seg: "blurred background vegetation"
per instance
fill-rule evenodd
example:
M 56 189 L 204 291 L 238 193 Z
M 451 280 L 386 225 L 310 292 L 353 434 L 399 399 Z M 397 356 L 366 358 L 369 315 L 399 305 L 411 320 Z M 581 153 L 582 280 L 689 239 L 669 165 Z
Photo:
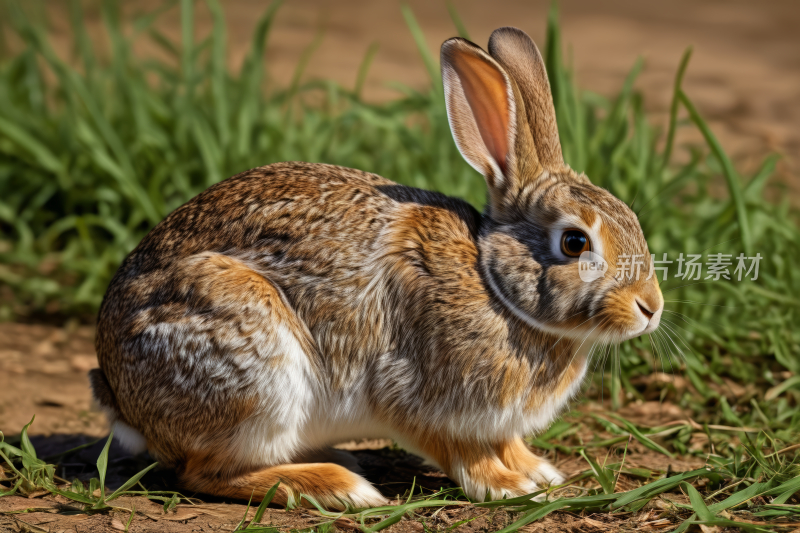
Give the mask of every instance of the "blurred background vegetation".
M 310 42 L 287 86 L 273 81 L 265 55 L 278 3 L 271 4 L 259 18 L 246 57 L 237 71 L 228 69 L 224 12 L 219 0 L 204 1 L 214 20 L 211 34 L 198 40 L 194 34 L 195 2 L 180 1 L 181 37 L 176 42 L 158 31 L 154 25 L 169 3 L 124 25 L 116 2 L 101 2 L 99 9 L 110 48 L 107 54 L 97 54 L 77 1 L 68 5 L 73 42 L 70 54 L 57 53 L 35 6 L 6 2 L 0 17 L 5 45 L 0 70 L 0 318 L 7 320 L 78 316 L 90 321 L 117 266 L 144 235 L 168 213 L 213 183 L 250 168 L 288 159 L 330 163 L 373 171 L 397 182 L 460 196 L 480 209 L 486 199 L 484 181 L 461 158 L 452 141 L 445 114 L 436 57 L 431 56 L 411 8 L 401 11 L 431 78 L 427 91 L 402 87 L 402 97 L 374 104 L 361 97 L 375 49 L 366 50 L 353 87 L 326 80 L 304 81 L 303 71 L 319 40 Z M 597 358 L 604 369 L 597 373 L 593 394 L 609 394 L 615 403 L 649 394 L 637 379 L 656 373 L 684 373 L 688 386 L 664 385 L 657 394 L 693 409 L 708 423 L 755 426 L 790 441 L 800 425 L 800 337 L 796 325 L 800 308 L 800 281 L 795 267 L 800 259 L 800 230 L 787 196 L 766 198 L 764 190 L 778 159 L 769 155 L 753 173 L 738 172 L 680 85 L 691 54 L 688 50 L 677 73 L 667 128 L 656 128 L 645 113 L 643 98 L 633 87 L 643 63 L 636 62 L 612 99 L 579 89 L 564 57 L 556 9 L 550 13 L 546 42 L 540 43 L 546 57 L 566 162 L 624 200 L 638 212 L 652 252 L 676 258 L 679 253 L 762 255 L 758 281 L 688 281 L 670 278 L 662 284 L 668 305 L 663 327 L 654 336 L 629 342 Z M 148 39 L 162 50 L 162 60 L 133 54 L 133 43 Z M 675 143 L 676 130 L 694 128 L 705 142 L 689 145 Z M 469 34 L 452 8 L 453 33 Z M 687 447 L 678 434 L 675 448 Z

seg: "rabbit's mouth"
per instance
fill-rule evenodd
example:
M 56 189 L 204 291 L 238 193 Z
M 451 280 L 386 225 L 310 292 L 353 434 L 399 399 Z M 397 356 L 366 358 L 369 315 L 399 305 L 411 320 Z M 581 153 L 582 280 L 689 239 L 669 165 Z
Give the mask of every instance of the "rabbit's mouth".
M 617 343 L 651 333 L 659 327 L 664 307 L 663 297 L 657 283 L 644 287 L 625 287 L 620 290 L 610 291 L 603 299 L 602 311 L 598 314 L 595 320 L 599 323 L 600 335 L 606 336 L 610 342 Z

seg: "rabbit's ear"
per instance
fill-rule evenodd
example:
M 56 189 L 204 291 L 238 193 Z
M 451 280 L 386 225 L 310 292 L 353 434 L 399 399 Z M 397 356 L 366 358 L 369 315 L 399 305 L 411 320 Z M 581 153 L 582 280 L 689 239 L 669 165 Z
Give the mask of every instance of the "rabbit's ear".
M 496 200 L 502 197 L 511 187 L 516 175 L 517 157 L 515 148 L 517 141 L 517 108 L 513 83 L 500 65 L 478 46 L 461 38 L 453 38 L 444 42 L 441 49 L 441 66 L 447 112 L 451 130 L 457 146 L 462 155 L 471 166 L 485 176 L 492 198 Z
M 502 67 L 515 83 L 519 91 L 526 114 L 526 122 L 531 131 L 539 162 L 545 169 L 556 171 L 563 168 L 564 164 L 557 126 L 555 111 L 544 61 L 536 45 L 526 33 L 514 27 L 504 27 L 496 30 L 491 34 L 488 47 L 489 53 Z

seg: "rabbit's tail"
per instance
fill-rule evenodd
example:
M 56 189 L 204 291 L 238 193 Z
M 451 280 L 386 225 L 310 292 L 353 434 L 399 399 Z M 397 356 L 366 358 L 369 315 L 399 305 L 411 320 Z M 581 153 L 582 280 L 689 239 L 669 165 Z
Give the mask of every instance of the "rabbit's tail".
M 112 413 L 116 419 L 120 419 L 118 404 L 114 393 L 103 370 L 98 367 L 89 371 L 88 375 L 93 392 L 94 398 L 103 409 Z
M 128 424 L 122 415 L 115 395 L 103 370 L 98 367 L 89 371 L 89 378 L 95 400 L 106 414 L 113 429 L 115 439 L 125 448 L 135 455 L 147 449 L 147 442 L 143 435 Z
M 180 483 L 187 489 L 208 494 L 257 502 L 262 500 L 272 486 L 281 482 L 271 502 L 282 505 L 290 504 L 312 507 L 312 503 L 302 496 L 310 496 L 320 505 L 327 508 L 338 509 L 372 507 L 386 505 L 387 501 L 368 481 L 340 465 L 331 463 L 284 464 L 264 468 L 236 476 L 227 476 L 220 472 L 225 456 L 192 456 L 179 471 Z

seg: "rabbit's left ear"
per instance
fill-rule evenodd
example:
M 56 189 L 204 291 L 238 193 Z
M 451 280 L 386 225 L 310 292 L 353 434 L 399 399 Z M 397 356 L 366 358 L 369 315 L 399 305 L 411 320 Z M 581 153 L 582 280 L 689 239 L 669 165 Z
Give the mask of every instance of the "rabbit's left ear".
M 499 63 L 475 44 L 460 38 L 453 38 L 444 42 L 441 49 L 441 65 L 448 119 L 455 142 L 464 159 L 485 177 L 489 189 L 490 205 L 497 211 L 504 211 L 530 178 L 538 175 L 541 170 L 526 119 L 526 115 L 519 92 L 514 82 Z

